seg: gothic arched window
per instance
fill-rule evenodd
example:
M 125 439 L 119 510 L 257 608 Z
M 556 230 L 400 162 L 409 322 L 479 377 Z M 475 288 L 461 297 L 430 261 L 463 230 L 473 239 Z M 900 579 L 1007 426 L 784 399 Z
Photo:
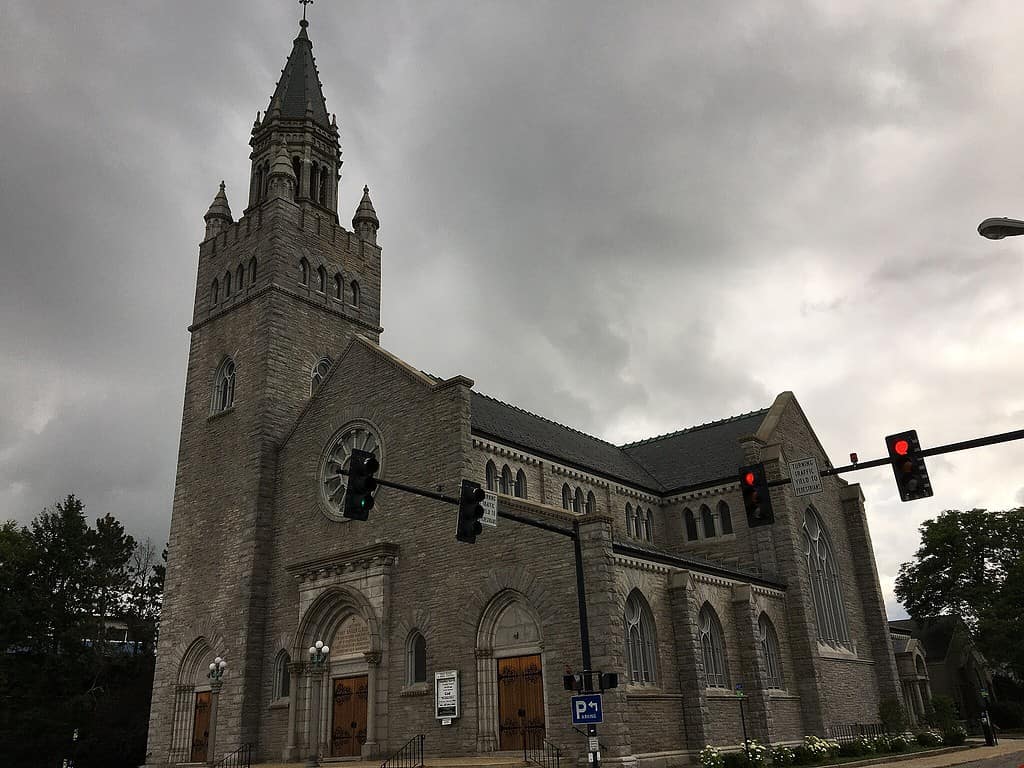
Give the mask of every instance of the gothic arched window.
M 562 491 L 562 504 L 564 509 L 571 510 L 573 498 L 571 490 L 567 484 L 563 484 Z
M 299 265 L 300 281 L 302 285 L 308 286 L 309 282 L 309 262 L 303 257 L 300 261 Z
M 819 516 L 812 506 L 805 511 L 803 529 L 804 550 L 817 622 L 818 636 L 821 641 L 834 645 L 845 645 L 849 643 L 849 632 L 846 614 L 841 592 L 840 578 L 835 558 L 826 532 Z
M 219 281 L 215 278 L 212 283 L 211 292 L 212 304 L 216 305 L 219 300 Z
M 318 197 L 319 166 L 315 163 L 311 163 L 310 168 L 310 198 L 315 201 L 319 202 Z
M 320 172 L 318 201 L 322 205 L 327 205 L 327 182 L 328 170 L 327 166 L 322 166 Z
M 319 388 L 331 367 L 332 361 L 327 357 L 322 357 L 312 369 L 311 378 L 310 395 L 314 394 Z
M 648 508 L 645 521 L 645 537 L 648 542 L 653 542 L 653 514 L 652 509 Z
M 326 270 L 323 266 L 319 266 L 317 272 L 318 270 L 318 290 L 321 292 L 326 293 L 327 283 L 327 274 Z
M 222 412 L 232 407 L 234 394 L 235 380 L 235 365 L 231 357 L 226 357 L 222 362 L 216 373 L 212 409 L 214 413 Z
M 225 274 L 223 280 L 224 299 L 230 298 L 231 292 L 231 287 L 232 275 L 229 269 Z
M 653 684 L 656 680 L 655 655 L 655 643 L 656 635 L 654 622 L 647 602 L 638 590 L 633 590 L 627 599 L 624 612 L 626 652 L 630 682 L 634 684 Z
M 502 467 L 500 492 L 508 495 L 512 494 L 514 483 L 512 472 L 507 464 Z
M 290 672 L 289 668 L 290 660 L 290 656 L 286 651 L 282 650 L 278 655 L 275 664 L 274 685 L 273 698 L 277 699 L 290 697 Z
M 302 185 L 302 164 L 300 156 L 293 156 L 293 170 L 296 178 L 295 193 L 295 199 L 298 199 Z
M 357 281 L 353 280 L 351 283 L 351 299 L 350 299 L 352 306 L 358 307 L 360 303 L 360 287 Z
M 733 530 L 730 510 L 728 506 L 724 501 L 720 501 L 717 507 L 718 515 L 722 535 L 728 534 L 732 534 Z
M 683 514 L 685 533 L 687 541 L 694 541 L 699 538 L 696 520 L 691 509 L 685 507 Z
M 592 491 L 588 493 L 586 503 L 586 514 L 596 514 L 596 497 Z
M 527 492 L 526 477 L 523 470 L 519 469 L 516 474 L 514 493 L 515 497 L 523 498 L 527 498 Z
M 257 272 L 257 261 L 255 257 L 252 257 L 249 262 L 249 284 L 251 285 L 255 283 Z
M 715 537 L 715 525 L 712 513 L 706 505 L 701 505 L 700 512 L 704 538 L 711 538 Z
M 772 623 L 766 614 L 762 613 L 758 622 L 759 640 L 766 671 L 766 684 L 768 688 L 780 689 L 784 687 L 783 680 L 778 637 Z
M 641 539 L 644 537 L 644 522 L 643 511 L 640 505 L 638 504 L 635 510 L 634 519 L 634 534 L 636 538 Z
M 702 653 L 706 688 L 729 688 L 729 684 L 725 656 L 723 635 L 720 622 L 716 614 L 709 604 L 705 603 L 699 614 L 698 621 L 698 628 Z
M 573 512 L 576 514 L 583 514 L 585 507 L 585 501 L 582 489 L 578 486 L 575 491 L 573 506 Z
M 426 683 L 426 642 L 424 637 L 417 629 L 410 634 L 407 644 L 406 659 L 406 684 Z
M 487 490 L 492 491 L 497 491 L 498 483 L 498 479 L 497 468 L 493 461 L 488 461 L 485 470 L 485 481 Z
M 625 507 L 625 519 L 626 533 L 628 537 L 633 537 L 633 511 L 631 506 L 628 502 Z
M 342 277 L 340 273 L 336 273 L 334 277 L 334 299 L 341 300 L 343 296 L 343 282 Z
M 236 273 L 236 287 L 238 291 L 242 290 L 244 284 L 244 280 L 245 272 L 243 265 L 240 263 L 237 268 Z

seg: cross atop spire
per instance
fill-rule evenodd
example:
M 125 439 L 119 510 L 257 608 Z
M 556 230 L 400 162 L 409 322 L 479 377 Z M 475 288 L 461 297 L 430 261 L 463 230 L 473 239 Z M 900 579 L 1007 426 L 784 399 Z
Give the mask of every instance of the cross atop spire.
M 309 24 L 306 20 L 306 7 L 314 2 L 314 0 L 298 0 L 299 3 L 303 5 L 303 15 L 301 25 L 306 26 Z

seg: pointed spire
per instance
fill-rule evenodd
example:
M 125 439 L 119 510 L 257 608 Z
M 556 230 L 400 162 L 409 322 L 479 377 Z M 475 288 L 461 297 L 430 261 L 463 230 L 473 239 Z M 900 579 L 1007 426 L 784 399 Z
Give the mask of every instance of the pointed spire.
M 294 199 L 297 180 L 288 151 L 287 143 L 282 141 L 270 170 L 269 175 L 269 183 L 270 197 L 290 200 Z
M 302 19 L 300 23 L 300 32 L 293 42 L 293 47 L 271 100 L 271 107 L 268 111 L 284 119 L 304 119 L 307 115 L 307 104 L 312 110 L 312 120 L 325 127 L 329 126 L 329 121 L 324 98 L 312 51 L 312 44 L 306 31 L 309 23 Z
M 225 183 L 222 179 L 218 190 L 204 218 L 206 222 L 206 239 L 210 238 L 229 226 L 233 220 L 225 190 Z
M 372 243 L 376 243 L 376 233 L 380 225 L 369 194 L 368 186 L 364 186 L 363 196 L 358 206 L 352 221 L 354 231 L 363 239 Z

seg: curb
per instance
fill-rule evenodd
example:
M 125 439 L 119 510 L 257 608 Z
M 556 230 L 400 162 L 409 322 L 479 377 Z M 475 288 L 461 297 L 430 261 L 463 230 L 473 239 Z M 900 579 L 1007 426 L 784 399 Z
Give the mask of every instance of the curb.
M 883 756 L 877 756 L 863 760 L 838 764 L 837 768 L 854 768 L 899 762 L 965 751 L 976 748 L 985 744 L 964 744 L 964 745 L 917 751 L 909 753 L 889 753 Z M 820 766 L 822 768 L 830 768 L 828 764 Z

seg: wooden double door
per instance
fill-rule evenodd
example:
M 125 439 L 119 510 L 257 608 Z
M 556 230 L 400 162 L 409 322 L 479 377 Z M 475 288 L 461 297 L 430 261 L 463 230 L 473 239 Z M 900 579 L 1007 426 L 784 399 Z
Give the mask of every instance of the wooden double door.
M 209 691 L 195 693 L 195 699 L 192 742 L 190 758 L 191 762 L 206 762 L 208 747 L 211 710 L 211 695 Z
M 540 654 L 498 659 L 497 664 L 499 731 L 499 750 L 522 750 L 525 744 L 531 746 L 542 744 L 545 733 L 543 678 Z
M 332 680 L 333 702 L 331 737 L 331 757 L 360 756 L 362 745 L 367 741 L 367 723 L 368 677 L 364 675 L 352 677 L 336 678 Z

